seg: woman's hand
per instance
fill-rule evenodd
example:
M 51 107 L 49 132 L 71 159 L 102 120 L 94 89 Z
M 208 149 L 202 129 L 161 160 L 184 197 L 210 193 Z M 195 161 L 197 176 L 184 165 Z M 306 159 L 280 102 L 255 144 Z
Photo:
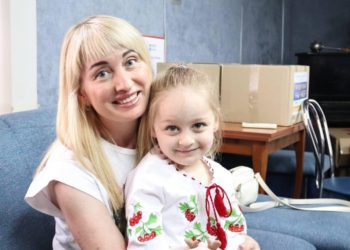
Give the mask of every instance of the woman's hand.
M 241 245 L 240 243 L 239 250 L 260 250 L 260 247 L 256 240 L 251 237 L 247 235 L 245 236 L 245 240 Z

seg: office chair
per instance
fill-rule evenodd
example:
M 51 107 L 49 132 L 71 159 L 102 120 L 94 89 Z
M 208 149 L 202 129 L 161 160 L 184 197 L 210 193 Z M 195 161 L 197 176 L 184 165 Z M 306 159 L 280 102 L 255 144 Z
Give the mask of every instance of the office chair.
M 333 152 L 326 118 L 322 109 L 318 102 L 312 99 L 308 99 L 303 102 L 302 109 L 303 120 L 307 134 L 310 138 L 311 144 L 315 158 L 316 165 L 315 169 L 316 185 L 319 191 L 319 197 L 323 197 L 324 191 L 329 197 L 341 198 L 350 200 L 350 176 L 342 177 L 336 177 L 334 174 L 335 170 L 333 158 Z M 330 169 L 330 177 L 326 179 L 324 175 L 325 158 L 326 153 L 328 153 L 331 168 Z

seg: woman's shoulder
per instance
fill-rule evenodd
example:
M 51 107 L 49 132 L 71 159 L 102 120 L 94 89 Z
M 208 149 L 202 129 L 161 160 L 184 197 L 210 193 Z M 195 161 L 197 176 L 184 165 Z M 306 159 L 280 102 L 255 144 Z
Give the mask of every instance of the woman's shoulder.
M 56 162 L 61 162 L 59 163 L 65 162 L 69 163 L 68 162 L 72 163 L 77 164 L 77 161 L 74 152 L 58 141 L 51 153 L 45 165 L 46 166 L 54 164 Z
M 58 217 L 62 217 L 60 210 L 54 206 L 51 200 L 49 184 L 52 182 L 56 181 L 72 187 L 85 193 L 90 195 L 103 202 L 107 196 L 106 191 L 96 177 L 86 169 L 79 164 L 75 157 L 74 153 L 62 144 L 58 144 L 53 150 L 44 167 L 36 174 L 27 191 L 25 198 L 28 203 L 34 208 L 50 215 Z

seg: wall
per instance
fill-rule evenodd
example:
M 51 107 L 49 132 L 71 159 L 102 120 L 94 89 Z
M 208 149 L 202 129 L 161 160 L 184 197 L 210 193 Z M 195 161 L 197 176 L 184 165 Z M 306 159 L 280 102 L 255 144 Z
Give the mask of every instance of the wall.
M 10 4 L 9 0 L 2 0 L 0 3 L 0 37 L 3 39 L 0 39 L 0 99 L 0 114 L 7 113 L 12 111 L 11 102 L 11 85 L 8 83 L 11 83 L 11 70 L 10 63 L 11 65 L 10 41 L 9 36 L 10 38 Z
M 73 0 L 37 0 L 38 46 L 41 50 L 38 54 L 38 90 L 39 102 L 41 106 L 47 106 L 55 104 L 57 99 L 58 72 L 59 50 L 64 34 L 71 25 L 88 15 L 101 14 L 113 15 L 126 19 L 140 30 L 145 35 L 166 36 L 166 58 L 168 62 L 226 62 L 240 62 L 240 42 L 241 0 L 151 0 L 146 1 L 140 0 L 125 1 L 121 0 L 95 0 L 85 1 L 85 5 Z
M 57 99 L 58 71 L 59 50 L 64 34 L 71 25 L 88 15 L 101 14 L 113 15 L 124 18 L 133 24 L 143 33 L 148 35 L 165 36 L 166 40 L 166 58 L 168 62 L 205 62 L 279 64 L 296 64 L 295 52 L 308 51 L 309 44 L 314 40 L 318 39 L 326 44 L 334 46 L 349 46 L 350 38 L 349 29 L 350 15 L 348 15 L 350 8 L 350 1 L 346 0 L 325 1 L 321 0 L 223 0 L 114 0 L 90 0 L 82 2 L 74 0 L 37 0 L 37 24 L 38 98 L 41 106 L 55 105 Z
M 0 114 L 11 112 L 37 108 L 37 83 L 36 44 L 36 0 L 0 0 L 0 35 L 1 39 L 0 44 Z
M 11 0 L 11 48 L 11 71 L 12 93 L 12 103 L 13 111 L 20 111 L 28 109 L 34 109 L 38 107 L 37 98 L 37 63 L 36 59 L 37 51 L 36 31 L 37 26 L 36 21 L 36 0 L 28 0 L 24 1 L 20 0 Z
M 284 0 L 262 0 L 258 1 L 254 0 L 243 1 L 243 22 L 242 30 L 243 34 L 242 41 L 242 63 L 253 64 L 278 64 L 282 63 L 281 59 L 283 54 L 282 47 L 283 44 L 282 37 L 283 14 Z
M 337 47 L 350 48 L 350 0 L 334 0 L 330 1 L 318 0 L 294 0 L 292 1 L 286 1 L 286 6 L 285 55 L 285 63 L 291 64 L 298 62 L 295 53 L 304 52 L 310 52 L 309 45 L 316 40 L 321 42 L 325 45 L 333 47 Z

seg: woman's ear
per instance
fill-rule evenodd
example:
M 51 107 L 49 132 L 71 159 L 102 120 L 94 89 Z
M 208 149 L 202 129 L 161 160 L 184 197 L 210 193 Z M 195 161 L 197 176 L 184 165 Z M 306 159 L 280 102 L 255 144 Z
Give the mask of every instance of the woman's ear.
M 156 141 L 156 134 L 153 126 L 152 125 L 151 132 L 151 137 L 155 139 Z
M 79 101 L 83 107 L 90 107 L 91 105 L 85 92 L 83 89 L 79 89 L 78 92 L 78 97 Z

